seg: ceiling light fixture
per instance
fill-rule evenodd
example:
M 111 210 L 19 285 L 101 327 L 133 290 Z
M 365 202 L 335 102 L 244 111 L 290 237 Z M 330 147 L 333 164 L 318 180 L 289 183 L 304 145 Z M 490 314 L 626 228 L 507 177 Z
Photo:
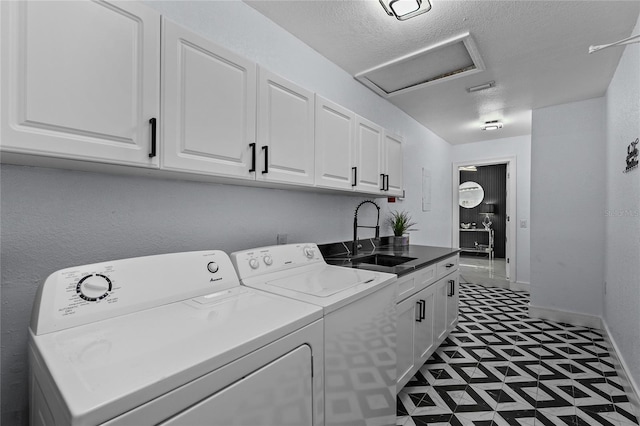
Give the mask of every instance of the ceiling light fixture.
M 405 20 L 429 11 L 431 8 L 431 4 L 429 0 L 379 0 L 384 9 L 389 16 L 394 16 L 399 20 Z
M 497 120 L 492 120 L 494 121 L 488 121 L 484 123 L 485 124 L 481 126 L 481 130 L 495 130 L 503 128 L 503 123 Z
M 467 92 L 471 93 L 491 88 L 495 86 L 495 81 L 492 81 L 479 85 L 467 88 Z
M 477 167 L 473 165 L 471 166 L 461 166 L 459 167 L 459 171 L 466 171 L 475 172 L 477 171 Z

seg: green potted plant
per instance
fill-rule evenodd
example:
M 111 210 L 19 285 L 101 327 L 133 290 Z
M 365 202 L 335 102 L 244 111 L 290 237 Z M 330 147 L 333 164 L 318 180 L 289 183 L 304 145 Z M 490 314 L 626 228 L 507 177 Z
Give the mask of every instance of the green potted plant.
M 417 222 L 412 222 L 411 216 L 405 211 L 392 211 L 390 216 L 387 220 L 387 222 L 391 227 L 394 234 L 393 241 L 394 246 L 404 246 L 408 245 L 409 241 L 409 237 L 407 233 L 410 229 Z

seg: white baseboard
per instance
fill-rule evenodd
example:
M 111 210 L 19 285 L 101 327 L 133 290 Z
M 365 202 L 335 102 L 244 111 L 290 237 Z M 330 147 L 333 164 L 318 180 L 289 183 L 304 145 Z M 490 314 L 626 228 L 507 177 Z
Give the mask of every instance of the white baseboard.
M 626 379 L 627 386 L 624 387 L 625 392 L 630 398 L 630 405 L 634 408 L 636 417 L 640 417 L 640 388 L 633 378 L 633 377 L 626 373 L 629 370 L 627 365 L 619 350 L 619 349 L 605 320 L 603 320 L 604 329 L 606 338 L 614 358 L 615 368 L 619 375 Z
M 530 292 L 530 283 L 517 281 L 518 282 L 510 282 L 510 289 L 516 291 L 523 291 Z
M 528 311 L 530 317 L 565 323 L 599 329 L 603 329 L 603 322 L 601 317 L 566 311 L 562 311 L 549 308 L 545 308 L 534 306 L 529 303 Z

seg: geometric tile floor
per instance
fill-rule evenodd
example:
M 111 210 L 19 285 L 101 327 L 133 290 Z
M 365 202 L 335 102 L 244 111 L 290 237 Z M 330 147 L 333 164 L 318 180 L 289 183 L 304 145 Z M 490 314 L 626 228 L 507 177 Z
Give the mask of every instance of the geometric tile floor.
M 600 330 L 530 318 L 527 314 L 528 293 L 499 288 L 489 288 L 473 284 L 460 284 L 459 322 L 457 327 L 398 395 L 397 425 L 410 426 L 433 425 L 532 425 L 613 425 L 618 426 L 637 425 L 638 421 L 623 389 L 622 377 L 617 375 L 609 350 Z

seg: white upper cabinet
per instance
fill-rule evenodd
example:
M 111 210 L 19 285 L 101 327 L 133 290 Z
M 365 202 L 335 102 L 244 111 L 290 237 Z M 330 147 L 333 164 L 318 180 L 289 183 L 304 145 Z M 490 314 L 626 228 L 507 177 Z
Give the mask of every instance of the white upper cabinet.
M 371 193 L 382 193 L 383 185 L 383 164 L 382 160 L 383 148 L 383 129 L 374 123 L 359 116 L 356 116 L 356 180 L 357 184 L 356 189 L 359 191 Z
M 400 136 L 385 132 L 384 139 L 384 166 L 385 182 L 384 191 L 389 195 L 403 195 L 403 155 L 402 146 L 403 142 Z
M 139 2 L 73 1 L 0 1 L 0 150 L 3 162 L 94 169 L 98 163 L 162 169 L 174 177 L 176 172 L 206 180 L 219 180 L 227 183 L 257 181 L 263 186 L 289 185 L 324 188 L 379 196 L 402 195 L 402 140 L 374 123 L 265 69 L 164 18 L 159 13 Z
M 316 115 L 315 124 L 315 185 L 321 187 L 351 190 L 356 186 L 355 175 L 355 114 L 348 110 L 316 94 L 316 102 L 315 111 Z
M 258 113 L 258 145 L 256 179 L 261 181 L 292 183 L 312 186 L 314 179 L 314 96 L 313 92 L 306 90 L 283 78 L 260 67 L 259 72 Z
M 163 115 L 162 119 L 163 139 L 162 161 L 161 166 L 165 169 L 246 179 L 254 179 L 254 174 L 251 170 L 254 160 L 252 143 L 255 143 L 256 121 L 256 78 L 257 67 L 255 63 L 236 55 L 164 18 L 163 19 L 162 91 Z
M 160 15 L 155 11 L 139 3 L 121 2 L 117 3 L 66 1 L 57 2 L 7 1 L 2 3 L 1 46 L 2 76 L 1 133 L 3 153 L 27 154 L 157 168 L 159 162 L 152 152 L 153 124 L 159 115 Z

